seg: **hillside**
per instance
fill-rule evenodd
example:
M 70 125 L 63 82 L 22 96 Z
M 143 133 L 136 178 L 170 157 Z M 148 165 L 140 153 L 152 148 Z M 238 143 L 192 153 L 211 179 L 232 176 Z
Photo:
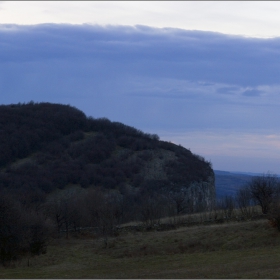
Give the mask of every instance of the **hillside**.
M 167 188 L 177 190 L 189 187 L 192 182 L 207 182 L 213 175 L 213 171 L 209 163 L 199 156 L 192 154 L 189 150 L 168 142 L 160 141 L 157 135 L 146 134 L 136 129 L 117 122 L 112 122 L 107 119 L 96 119 L 86 117 L 84 113 L 72 107 L 58 104 L 42 103 L 36 104 L 31 103 L 5 106 L 0 106 L 0 164 L 2 168 L 0 174 L 0 188 L 38 188 L 48 194 L 57 188 L 61 189 L 70 184 L 78 184 L 85 188 L 92 186 L 101 186 L 102 188 L 123 190 L 128 187 L 147 189 L 160 189 Z

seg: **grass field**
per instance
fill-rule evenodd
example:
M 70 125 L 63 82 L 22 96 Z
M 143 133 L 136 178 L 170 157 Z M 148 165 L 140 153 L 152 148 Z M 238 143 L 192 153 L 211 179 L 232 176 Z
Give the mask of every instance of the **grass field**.
M 270 226 L 266 220 L 244 222 L 234 222 L 217 225 L 182 227 L 175 230 L 165 231 L 139 232 L 123 232 L 118 237 L 110 238 L 105 249 L 103 239 L 96 239 L 88 237 L 81 238 L 57 239 L 52 241 L 48 248 L 47 254 L 34 257 L 29 259 L 29 267 L 27 258 L 14 263 L 12 267 L 0 269 L 0 278 L 9 278 L 280 278 L 280 233 Z

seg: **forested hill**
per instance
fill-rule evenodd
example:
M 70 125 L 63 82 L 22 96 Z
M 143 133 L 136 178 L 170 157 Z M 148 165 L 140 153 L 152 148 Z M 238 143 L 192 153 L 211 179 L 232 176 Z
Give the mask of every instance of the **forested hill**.
M 201 157 L 180 146 L 164 141 L 160 141 L 157 135 L 148 134 L 129 126 L 103 118 L 99 119 L 88 117 L 81 111 L 68 105 L 45 103 L 35 103 L 31 102 L 27 104 L 5 105 L 0 106 L 0 188 L 8 190 L 35 189 L 48 193 L 75 184 L 85 188 L 98 186 L 107 189 L 114 189 L 124 192 L 129 188 L 137 188 L 142 190 L 177 189 L 187 188 L 191 183 L 208 181 L 209 177 L 215 177 L 210 163 Z

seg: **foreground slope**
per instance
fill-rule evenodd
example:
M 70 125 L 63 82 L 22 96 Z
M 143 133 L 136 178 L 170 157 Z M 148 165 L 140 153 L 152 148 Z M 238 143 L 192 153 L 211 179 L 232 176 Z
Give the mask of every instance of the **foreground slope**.
M 171 143 L 159 140 L 158 136 L 145 133 L 132 127 L 105 119 L 95 119 L 88 117 L 81 111 L 68 105 L 31 102 L 27 104 L 0 105 L 0 188 L 10 190 L 39 190 L 45 193 L 50 193 L 74 184 L 84 188 L 97 187 L 104 189 L 113 189 L 123 193 L 133 190 L 142 193 L 162 192 L 174 194 L 184 193 L 189 198 L 191 210 L 197 210 L 210 207 L 215 198 L 214 173 L 209 162 L 205 161 L 202 157 L 192 154 L 189 150 Z
M 49 247 L 48 253 L 31 259 L 27 267 L 27 258 L 15 264 L 14 268 L 0 270 L 0 277 L 6 279 L 24 278 L 65 279 L 73 278 L 78 279 L 158 279 L 201 279 L 205 278 L 212 279 L 239 279 L 243 278 L 262 279 L 278 279 L 280 274 L 279 261 L 280 240 L 276 231 L 268 225 L 265 220 L 237 223 L 230 223 L 207 226 L 182 227 L 175 230 L 167 231 L 142 232 L 122 235 L 109 239 L 109 246 L 105 248 L 101 239 L 66 239 L 54 240 Z

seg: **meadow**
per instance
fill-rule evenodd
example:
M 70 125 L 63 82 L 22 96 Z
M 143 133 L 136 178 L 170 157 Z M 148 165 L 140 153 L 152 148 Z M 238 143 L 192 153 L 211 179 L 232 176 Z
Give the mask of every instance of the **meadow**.
M 28 258 L 27 257 L 15 262 L 9 267 L 0 269 L 0 278 L 12 279 L 21 278 L 58 278 L 62 279 L 81 278 L 161 278 L 269 278 L 280 278 L 280 233 L 270 225 L 267 219 L 259 219 L 247 221 L 233 221 L 221 223 L 199 224 L 191 226 L 182 226 L 169 230 L 134 231 L 130 230 L 121 230 L 118 236 L 109 238 L 105 247 L 104 238 L 98 238 L 89 233 L 71 236 L 67 239 L 63 238 L 51 240 L 46 254 Z

